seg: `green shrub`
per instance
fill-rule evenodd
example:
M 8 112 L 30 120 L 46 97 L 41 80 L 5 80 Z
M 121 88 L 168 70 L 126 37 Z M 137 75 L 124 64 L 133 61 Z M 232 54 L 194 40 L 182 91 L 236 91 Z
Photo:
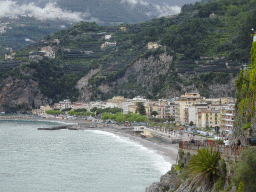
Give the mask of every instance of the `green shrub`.
M 235 166 L 234 173 L 233 182 L 237 188 L 242 185 L 241 182 L 243 182 L 244 186 L 244 188 L 243 186 L 244 191 L 252 192 L 256 191 L 256 148 L 250 147 L 250 148 L 243 150 L 241 156 L 240 154 L 239 160 L 236 164 Z

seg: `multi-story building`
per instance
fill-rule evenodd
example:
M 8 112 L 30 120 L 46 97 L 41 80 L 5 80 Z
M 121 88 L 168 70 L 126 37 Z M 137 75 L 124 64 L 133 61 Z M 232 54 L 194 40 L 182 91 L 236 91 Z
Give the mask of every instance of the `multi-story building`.
M 220 111 L 211 110 L 207 110 L 203 112 L 202 113 L 202 127 L 212 127 L 219 126 L 221 123 L 221 115 Z
M 59 101 L 59 103 L 55 103 L 53 107 L 54 109 L 58 109 L 63 110 L 63 109 L 72 108 L 73 106 L 70 100 L 68 99 L 67 99 L 63 101 Z
M 125 96 L 117 96 L 113 97 L 112 99 L 110 99 L 106 102 L 106 106 L 104 107 L 109 108 L 114 108 L 114 107 L 118 108 L 122 108 L 122 103 L 127 101 L 128 100 L 123 97 Z
M 222 114 L 222 122 L 220 128 L 225 131 L 232 130 L 234 125 L 235 111 L 235 105 L 233 104 L 228 104 L 230 105 L 223 106 L 222 112 L 221 116 Z
M 175 100 L 175 104 L 177 104 L 177 106 L 176 111 L 175 109 L 177 121 L 181 123 L 185 123 L 188 124 L 189 122 L 189 118 L 188 116 L 189 112 L 188 107 L 192 106 L 196 104 L 203 103 L 205 103 L 205 97 L 201 97 L 199 93 L 185 93 L 185 95 L 181 95 L 181 97 L 177 100 Z
M 76 101 L 78 102 L 74 102 L 73 105 L 72 109 L 75 110 L 80 108 L 81 109 L 82 108 L 89 109 L 89 103 L 82 102 L 80 101 Z

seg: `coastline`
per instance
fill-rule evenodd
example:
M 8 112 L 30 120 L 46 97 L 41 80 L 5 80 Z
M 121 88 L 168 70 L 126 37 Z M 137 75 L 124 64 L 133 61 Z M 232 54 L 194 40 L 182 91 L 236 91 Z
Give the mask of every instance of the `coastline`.
M 64 124 L 69 125 L 73 125 L 77 127 L 76 131 L 77 130 L 98 130 L 107 132 L 112 133 L 118 136 L 123 137 L 129 138 L 130 140 L 139 144 L 146 148 L 155 152 L 164 158 L 164 160 L 175 165 L 179 147 L 178 144 L 173 144 L 159 137 L 155 136 L 154 136 L 150 138 L 142 138 L 141 136 L 135 135 L 133 133 L 132 127 L 124 129 L 121 129 L 120 126 L 114 124 L 94 123 L 88 122 L 85 120 L 81 119 L 73 120 L 57 119 L 43 118 L 45 119 L 34 118 L 30 118 L 24 117 L 26 118 L 8 118 L 0 119 L 1 120 L 13 120 L 34 121 L 42 121 L 55 122 Z M 93 128 L 92 129 L 91 125 L 97 125 Z

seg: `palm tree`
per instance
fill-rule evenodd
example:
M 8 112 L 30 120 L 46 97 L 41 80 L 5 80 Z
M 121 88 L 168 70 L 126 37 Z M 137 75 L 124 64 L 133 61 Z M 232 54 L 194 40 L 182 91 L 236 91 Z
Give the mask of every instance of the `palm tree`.
M 211 149 L 210 151 L 208 148 L 204 148 L 200 150 L 198 150 L 198 154 L 191 157 L 190 162 L 189 160 L 188 168 L 190 175 L 194 178 L 194 182 L 199 184 L 199 183 L 203 182 L 209 186 L 210 188 L 216 182 L 219 176 L 219 169 L 218 162 L 220 159 L 220 155 L 219 151 L 214 151 Z

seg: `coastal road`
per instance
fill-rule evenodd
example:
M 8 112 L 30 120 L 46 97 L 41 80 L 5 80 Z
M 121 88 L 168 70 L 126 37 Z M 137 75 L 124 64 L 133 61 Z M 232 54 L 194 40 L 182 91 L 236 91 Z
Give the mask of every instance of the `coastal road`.
M 170 141 L 176 140 L 185 141 L 189 141 L 193 138 L 195 140 L 203 140 L 206 138 L 196 135 L 193 136 L 193 134 L 187 133 L 177 134 L 171 133 L 171 134 L 163 132 L 159 130 L 155 130 L 150 128 L 145 128 L 145 129 L 150 131 L 153 135 L 156 135 Z

